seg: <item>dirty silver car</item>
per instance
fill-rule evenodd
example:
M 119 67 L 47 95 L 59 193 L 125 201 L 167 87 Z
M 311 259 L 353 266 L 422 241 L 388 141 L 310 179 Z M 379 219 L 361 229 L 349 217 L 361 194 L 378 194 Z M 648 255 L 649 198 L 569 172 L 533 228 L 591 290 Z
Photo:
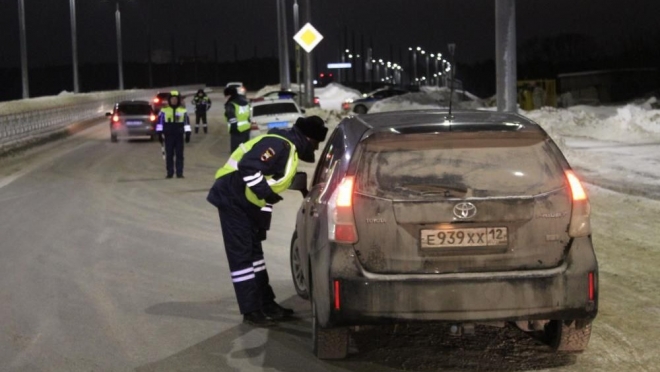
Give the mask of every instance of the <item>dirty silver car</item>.
M 311 181 L 311 187 L 298 212 L 296 227 L 291 244 L 291 267 L 297 294 L 312 301 L 313 347 L 318 358 L 346 358 L 349 332 L 356 326 L 425 321 L 451 322 L 454 334 L 473 333 L 475 324 L 503 325 L 508 321 L 544 339 L 555 352 L 582 352 L 587 346 L 598 306 L 598 268 L 591 237 L 589 200 L 580 182 L 553 140 L 536 124 L 517 114 L 478 112 L 409 111 L 349 117 L 340 123 L 328 140 Z

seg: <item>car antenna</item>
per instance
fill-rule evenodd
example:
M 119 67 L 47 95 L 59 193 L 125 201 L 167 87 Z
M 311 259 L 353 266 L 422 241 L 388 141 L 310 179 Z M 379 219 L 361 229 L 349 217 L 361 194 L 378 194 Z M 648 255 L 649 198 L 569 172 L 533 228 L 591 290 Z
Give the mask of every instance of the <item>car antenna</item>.
M 451 56 L 450 73 L 451 71 L 450 84 L 450 97 L 449 108 L 447 117 L 445 118 L 447 121 L 451 121 L 455 118 L 452 114 L 452 109 L 453 95 L 455 87 L 455 44 L 453 43 L 448 44 L 448 49 Z

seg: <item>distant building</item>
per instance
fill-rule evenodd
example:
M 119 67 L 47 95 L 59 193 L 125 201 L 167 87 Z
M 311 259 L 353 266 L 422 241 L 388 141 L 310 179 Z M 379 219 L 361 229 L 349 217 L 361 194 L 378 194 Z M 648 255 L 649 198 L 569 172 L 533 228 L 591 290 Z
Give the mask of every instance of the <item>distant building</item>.
M 559 89 L 561 106 L 565 107 L 577 104 L 602 104 L 623 102 L 638 98 L 660 88 L 660 75 L 657 68 L 636 68 L 632 69 L 605 70 L 558 74 L 557 79 Z

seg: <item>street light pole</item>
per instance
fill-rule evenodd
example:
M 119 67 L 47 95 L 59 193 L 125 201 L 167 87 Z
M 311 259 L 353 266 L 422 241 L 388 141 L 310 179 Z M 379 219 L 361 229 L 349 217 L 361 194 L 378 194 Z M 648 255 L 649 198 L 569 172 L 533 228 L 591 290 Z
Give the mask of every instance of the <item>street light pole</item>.
M 286 4 L 285 0 L 276 0 L 277 4 L 277 15 L 278 35 L 279 53 L 280 75 L 280 83 L 281 89 L 286 90 L 290 89 L 289 57 L 288 51 L 286 17 Z
M 77 44 L 77 28 L 76 13 L 75 0 L 70 0 L 70 17 L 71 27 L 72 49 L 73 72 L 74 86 L 74 93 L 79 93 L 79 84 L 78 67 Z
M 517 112 L 517 73 L 516 66 L 517 62 L 516 45 L 515 0 L 496 0 L 496 60 L 497 82 L 497 109 L 501 112 Z
M 115 18 L 116 24 L 117 50 L 118 62 L 119 86 L 119 90 L 124 90 L 123 65 L 122 47 L 121 26 L 121 17 L 119 5 L 117 1 L 116 6 Z
M 301 80 L 301 56 L 300 45 L 297 43 L 295 43 L 296 82 L 298 90 L 298 95 L 297 93 L 298 100 L 298 104 L 302 107 Z M 293 11 L 294 33 L 298 32 L 300 28 L 299 23 L 299 8 L 298 1 L 294 0 Z
M 18 0 L 19 24 L 20 42 L 21 60 L 22 82 L 22 88 L 23 98 L 29 98 L 29 85 L 28 72 L 27 49 L 26 31 L 25 22 L 25 15 L 24 0 Z
M 313 75 L 314 77 L 312 62 L 312 53 L 308 51 L 305 55 L 305 103 L 304 101 L 306 107 L 313 107 L 314 88 L 313 83 Z M 311 24 L 311 0 L 305 0 L 305 22 Z

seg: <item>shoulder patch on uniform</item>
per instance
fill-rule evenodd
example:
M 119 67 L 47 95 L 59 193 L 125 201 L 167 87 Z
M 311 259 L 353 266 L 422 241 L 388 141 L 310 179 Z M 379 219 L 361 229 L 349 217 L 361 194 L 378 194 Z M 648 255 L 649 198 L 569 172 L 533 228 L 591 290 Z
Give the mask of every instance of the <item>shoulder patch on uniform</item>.
M 276 153 L 275 152 L 272 147 L 269 147 L 261 156 L 260 158 L 262 162 L 266 162 L 273 158 Z

